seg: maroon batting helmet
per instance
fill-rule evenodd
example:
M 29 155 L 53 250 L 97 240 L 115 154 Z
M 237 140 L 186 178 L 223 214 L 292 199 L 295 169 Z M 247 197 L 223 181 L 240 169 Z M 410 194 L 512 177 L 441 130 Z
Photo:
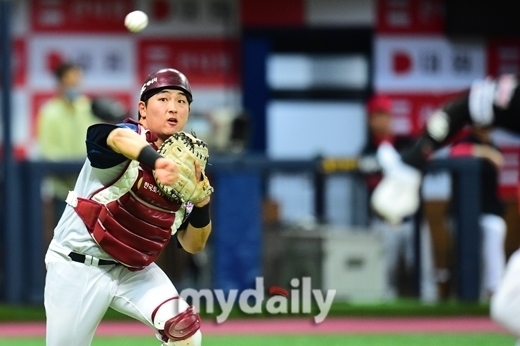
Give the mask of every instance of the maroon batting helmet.
M 190 84 L 186 76 L 178 70 L 171 68 L 164 68 L 148 75 L 145 80 L 142 86 L 140 96 L 140 100 L 143 101 L 163 89 L 169 88 L 176 89 L 183 91 L 186 95 L 189 103 L 192 103 L 192 93 Z M 155 91 L 152 94 L 151 91 Z

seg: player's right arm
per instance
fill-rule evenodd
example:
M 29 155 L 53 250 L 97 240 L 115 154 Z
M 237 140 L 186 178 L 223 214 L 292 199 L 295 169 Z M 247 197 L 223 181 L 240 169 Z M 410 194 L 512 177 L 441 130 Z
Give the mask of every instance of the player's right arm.
M 448 103 L 441 109 L 433 113 L 427 121 L 425 131 L 412 148 L 402 154 L 403 162 L 421 170 L 426 164 L 430 155 L 436 150 L 446 145 L 465 125 L 472 124 L 483 126 L 492 126 L 499 127 L 512 132 L 520 133 L 520 90 L 516 76 L 510 75 L 503 75 L 495 80 L 489 79 L 475 81 L 466 94 Z
M 133 160 L 137 160 L 140 153 L 145 147 L 149 146 L 149 143 L 141 136 L 137 133 L 127 128 L 118 127 L 109 132 L 107 139 L 107 145 L 115 152 L 123 155 L 127 158 Z
M 129 159 L 138 161 L 155 170 L 157 179 L 166 185 L 173 185 L 177 180 L 179 175 L 177 166 L 173 161 L 163 157 L 140 135 L 136 131 L 137 129 L 132 126 L 121 126 L 109 124 L 97 124 L 90 127 L 87 132 L 87 145 L 89 158 L 93 167 L 100 168 L 106 168 L 123 162 Z

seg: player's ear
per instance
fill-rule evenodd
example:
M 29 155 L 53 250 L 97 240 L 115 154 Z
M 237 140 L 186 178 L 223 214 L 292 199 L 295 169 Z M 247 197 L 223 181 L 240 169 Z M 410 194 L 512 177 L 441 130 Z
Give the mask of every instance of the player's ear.
M 138 110 L 139 118 L 146 118 L 146 105 L 144 101 L 139 101 L 138 106 Z

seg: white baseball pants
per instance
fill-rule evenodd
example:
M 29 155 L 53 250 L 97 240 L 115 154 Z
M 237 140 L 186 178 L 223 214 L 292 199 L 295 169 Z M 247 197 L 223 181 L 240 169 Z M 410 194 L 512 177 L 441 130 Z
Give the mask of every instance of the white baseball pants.
M 47 270 L 44 297 L 47 320 L 46 331 L 46 346 L 90 346 L 96 330 L 108 308 L 112 308 L 149 326 L 151 333 L 157 333 L 151 320 L 152 313 L 156 307 L 171 297 L 177 296 L 178 292 L 165 273 L 154 263 L 139 271 L 131 271 L 123 266 L 91 266 L 71 261 L 64 253 L 60 253 L 50 250 L 46 256 L 46 264 Z
M 498 286 L 497 290 L 491 298 L 490 313 L 493 320 L 505 328 L 516 336 L 520 338 L 520 248 L 512 254 L 507 263 L 504 275 Z

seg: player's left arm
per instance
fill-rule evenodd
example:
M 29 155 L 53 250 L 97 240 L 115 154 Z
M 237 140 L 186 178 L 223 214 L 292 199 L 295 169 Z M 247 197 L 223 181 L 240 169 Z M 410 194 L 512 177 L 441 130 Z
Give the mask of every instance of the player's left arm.
M 193 208 L 186 221 L 186 227 L 181 227 L 177 233 L 177 237 L 180 244 L 188 253 L 197 253 L 203 250 L 211 232 L 212 228 L 211 224 L 210 203 L 210 196 L 207 197 L 193 206 Z M 195 172 L 193 179 L 198 179 L 203 180 L 205 177 L 204 173 L 199 162 L 196 160 L 194 164 Z
M 194 206 L 188 218 L 186 228 L 180 229 L 177 233 L 177 237 L 182 248 L 189 253 L 197 253 L 203 250 L 211 232 L 212 228 L 210 213 L 210 197 L 207 197 L 205 200 Z

